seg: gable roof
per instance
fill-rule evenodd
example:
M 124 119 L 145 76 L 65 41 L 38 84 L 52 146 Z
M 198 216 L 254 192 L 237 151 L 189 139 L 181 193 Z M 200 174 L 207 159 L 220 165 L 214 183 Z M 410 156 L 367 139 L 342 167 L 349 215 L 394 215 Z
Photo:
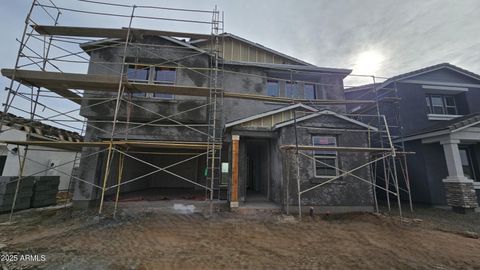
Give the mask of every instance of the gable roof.
M 244 118 L 239 119 L 228 123 L 227 122 L 225 126 L 226 128 L 241 124 L 247 122 L 262 118 L 268 116 L 280 113 L 286 111 L 299 108 L 303 108 L 304 109 L 312 112 L 316 112 L 317 111 L 315 108 L 305 105 L 301 103 L 298 103 L 293 105 L 287 106 L 262 113 Z
M 354 124 L 374 131 L 378 131 L 378 129 L 374 127 L 361 122 L 351 118 L 334 112 L 329 110 L 325 110 L 319 111 L 312 107 L 299 103 L 297 104 L 288 106 L 270 111 L 251 116 L 227 123 L 225 126 L 227 128 L 242 124 L 248 122 L 265 117 L 270 116 L 294 109 L 302 108 L 306 110 L 311 112 L 311 114 L 306 115 L 299 117 L 294 120 L 289 120 L 275 124 L 272 128 L 273 130 L 293 124 L 296 122 L 300 122 L 306 120 L 319 116 L 326 115 L 330 115 L 349 122 Z
M 333 116 L 351 123 L 365 128 L 374 131 L 378 131 L 378 129 L 374 127 L 346 116 L 337 113 L 329 110 L 324 110 L 314 113 L 296 119 L 296 123 L 306 120 L 320 116 L 324 115 L 328 115 Z M 275 130 L 276 129 L 290 125 L 295 123 L 295 120 L 291 120 L 275 125 L 273 129 Z
M 449 63 L 441 63 L 439 64 L 419 69 L 398 75 L 395 76 L 388 79 L 383 82 L 374 84 L 370 84 L 358 86 L 346 89 L 345 92 L 349 92 L 363 90 L 370 88 L 380 89 L 385 87 L 391 83 L 401 80 L 407 79 L 412 77 L 431 72 L 441 69 L 448 69 L 464 75 L 480 81 L 480 75 L 451 64 Z
M 230 33 L 225 32 L 225 33 L 220 34 L 220 36 L 227 37 L 243 42 L 260 49 L 267 51 L 271 53 L 285 58 L 300 65 L 311 66 L 315 66 L 312 64 L 304 61 L 294 57 L 285 54 L 260 44 Z M 207 41 L 209 40 L 203 39 L 199 40 L 191 41 L 191 44 L 202 43 Z
M 480 124 L 480 113 L 471 114 L 455 118 L 447 121 L 443 121 L 421 130 L 413 132 L 405 136 L 404 136 L 403 140 L 407 141 L 409 140 L 413 140 L 421 138 L 425 138 L 444 134 L 457 132 L 469 127 Z

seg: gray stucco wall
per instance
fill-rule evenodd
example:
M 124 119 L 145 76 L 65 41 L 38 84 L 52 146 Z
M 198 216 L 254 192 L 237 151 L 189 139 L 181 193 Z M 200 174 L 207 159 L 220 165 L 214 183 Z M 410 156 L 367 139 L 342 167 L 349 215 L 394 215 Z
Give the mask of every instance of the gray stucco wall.
M 344 176 L 325 185 L 303 194 L 302 199 L 302 205 L 327 206 L 363 206 L 369 209 L 373 204 L 372 188 L 370 184 L 361 181 L 351 176 Z M 340 146 L 352 146 L 361 147 L 366 146 L 366 133 L 356 132 L 320 131 L 317 129 L 298 128 L 298 143 L 302 145 L 312 145 L 312 135 L 332 135 L 337 137 L 337 144 Z M 297 171 L 295 151 L 291 150 L 286 152 L 283 156 L 284 190 L 288 180 L 289 198 L 284 197 L 283 205 L 287 204 L 287 200 L 290 205 L 297 205 Z M 313 160 L 302 156 L 300 159 L 300 173 L 301 189 L 304 190 L 327 180 L 320 178 L 315 178 L 314 173 L 314 165 Z M 338 152 L 338 165 L 341 170 L 347 171 L 365 164 L 369 161 L 368 154 L 360 152 Z M 309 127 L 336 128 L 347 128 L 358 129 L 358 126 L 330 116 L 323 116 L 300 123 Z M 295 131 L 293 126 L 288 126 L 281 129 L 280 134 L 281 144 L 295 144 Z M 371 181 L 371 176 L 367 166 L 354 172 L 355 175 Z M 309 151 L 302 151 L 310 156 Z
M 163 100 L 147 98 L 131 97 L 136 106 L 121 102 L 116 129 L 115 138 L 132 140 L 205 141 L 207 128 L 203 126 L 207 120 L 207 108 L 196 109 L 186 113 L 178 113 L 206 104 L 206 98 L 200 97 L 176 95 L 174 100 Z M 181 66 L 202 68 L 204 70 L 194 70 L 186 68 L 179 68 L 176 73 L 176 85 L 207 87 L 209 83 L 205 69 L 209 66 L 209 56 L 190 49 L 168 48 L 177 44 L 160 38 L 148 37 L 140 41 L 144 47 L 139 49 L 137 45 L 127 48 L 127 62 L 133 63 L 169 65 L 175 59 Z M 290 72 L 274 72 L 267 68 L 225 65 L 226 72 L 220 75 L 220 84 L 228 91 L 267 95 L 265 75 L 280 78 L 280 96 L 285 94 L 285 81 L 291 78 Z M 115 100 L 93 106 L 102 100 L 83 99 L 80 114 L 90 120 L 86 133 L 87 140 L 102 140 L 110 137 L 112 119 L 115 108 Z M 326 74 L 310 72 L 295 72 L 293 80 L 306 80 L 317 83 L 317 97 L 329 99 L 344 99 L 342 74 Z M 286 104 L 249 100 L 239 100 L 225 99 L 223 109 L 223 123 L 285 106 Z M 120 76 L 123 49 L 121 46 L 91 51 L 91 62 L 88 74 L 104 74 Z M 83 180 L 101 185 L 106 154 L 101 154 L 81 161 L 80 176 Z M 124 192 L 157 186 L 159 182 L 153 178 L 162 178 L 165 186 L 183 186 L 182 180 L 177 179 L 173 180 L 170 174 L 160 173 L 153 176 L 122 187 Z M 205 160 L 200 160 L 171 170 L 194 180 L 204 184 L 203 172 Z M 77 181 L 76 185 L 75 200 L 89 200 L 98 199 L 98 191 L 85 184 Z M 127 160 L 124 179 L 133 178 L 152 169 L 147 166 Z M 280 201 L 279 185 L 273 185 L 274 181 L 280 181 L 281 169 L 271 173 L 272 199 Z M 179 114 L 172 117 L 176 122 L 165 119 L 154 124 L 169 124 L 169 127 L 158 127 L 146 126 L 135 128 L 137 125 L 173 114 Z M 160 166 L 176 162 L 177 158 L 169 156 L 153 159 L 141 155 L 144 160 L 156 163 Z M 86 98 L 117 97 L 115 92 L 89 91 L 84 94 Z M 271 162 L 275 168 L 281 167 L 278 150 L 272 150 Z M 114 161 L 107 186 L 112 185 L 116 180 L 115 173 L 117 166 Z M 345 111 L 345 106 L 325 106 L 325 108 L 341 112 Z M 294 96 L 302 98 L 304 84 L 300 84 Z M 122 121 L 126 121 L 129 112 L 131 124 L 127 127 Z M 85 155 L 99 149 L 85 149 L 83 153 Z M 192 125 L 191 127 L 181 127 L 180 123 Z M 277 145 L 276 141 L 271 141 L 271 145 Z M 238 73 L 254 74 L 253 76 Z M 189 57 L 194 53 L 199 55 Z
M 421 149 L 424 154 L 425 162 L 425 169 L 427 173 L 428 184 L 430 189 L 431 199 L 430 204 L 437 205 L 446 205 L 447 201 L 446 202 L 445 189 L 442 180 L 448 176 L 447 166 L 442 146 L 438 143 L 434 144 L 423 144 Z M 421 181 L 421 179 L 414 178 L 413 181 Z

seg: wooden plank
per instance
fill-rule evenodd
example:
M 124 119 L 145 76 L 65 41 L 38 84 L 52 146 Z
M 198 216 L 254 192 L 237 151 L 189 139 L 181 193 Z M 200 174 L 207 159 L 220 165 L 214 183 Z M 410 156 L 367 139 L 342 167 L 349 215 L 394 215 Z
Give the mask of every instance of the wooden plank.
M 335 146 L 337 147 L 329 146 L 321 146 L 303 145 L 299 145 L 298 148 L 300 150 L 307 150 L 314 151 L 312 150 L 333 151 L 354 152 L 390 152 L 393 150 L 390 148 L 380 148 L 358 147 L 349 147 Z M 283 149 L 296 149 L 296 145 L 281 145 L 280 148 Z
M 171 85 L 155 84 L 133 83 L 129 83 L 126 88 L 131 91 L 136 92 L 140 92 L 163 93 L 168 93 L 177 95 L 200 96 L 208 96 L 210 89 L 205 87 L 186 86 L 178 85 Z
M 118 91 L 119 76 L 70 73 L 66 73 L 42 71 L 26 70 L 17 69 L 16 71 L 13 69 L 2 69 L 1 71 L 2 75 L 11 78 L 14 76 L 16 81 L 39 87 L 62 89 L 73 89 L 96 90 L 111 90 Z
M 239 142 L 240 136 L 236 135 L 232 135 L 232 170 L 231 201 L 231 206 L 234 207 L 238 207 L 238 190 L 239 168 Z
M 136 148 L 147 148 L 151 149 L 156 148 L 156 149 L 160 148 L 165 149 L 186 149 L 201 150 L 205 150 L 208 148 L 208 144 L 200 142 L 183 142 L 179 141 L 177 142 L 173 141 L 169 142 L 155 141 L 116 141 L 112 144 L 120 146 L 128 146 L 129 149 Z
M 39 34 L 44 35 L 75 36 L 80 37 L 114 38 L 125 39 L 128 32 L 128 28 L 102 28 L 86 27 L 64 26 L 33 25 L 30 26 Z M 198 39 L 208 39 L 212 37 L 212 35 L 195 33 L 184 32 L 168 31 L 144 29 L 132 28 L 130 33 L 136 36 L 150 35 L 157 36 L 165 36 Z
M 129 147 L 129 149 L 140 148 L 149 148 L 182 149 L 205 150 L 208 148 L 208 144 L 201 142 L 170 141 L 137 141 L 124 140 L 120 141 L 113 141 L 112 145 L 121 147 L 124 146 Z M 73 150 L 76 151 L 81 151 L 83 147 L 107 147 L 110 145 L 110 141 L 87 142 L 54 141 L 24 141 L 4 140 L 0 142 L 0 143 L 25 146 L 27 145 L 49 147 L 51 148 Z
M 25 70 L 15 70 L 15 80 L 26 84 L 49 89 L 64 97 L 69 98 L 73 97 L 77 98 L 81 97 L 67 89 L 79 89 L 97 91 L 118 92 L 119 76 L 109 75 L 81 74 Z M 124 81 L 124 84 L 127 90 L 134 92 L 168 93 L 177 95 L 198 96 L 208 96 L 210 89 L 206 87 L 155 84 L 135 83 Z M 356 104 L 373 103 L 376 101 L 368 100 L 316 100 L 294 99 L 283 97 L 274 97 L 265 95 L 225 91 L 224 98 L 232 98 L 253 100 L 284 103 L 288 104 L 299 103 L 326 105 L 333 105 Z M 13 78 L 14 69 L 2 69 L 1 74 L 9 78 Z
M 59 141 L 18 141 L 8 140 L 4 140 L 0 142 L 0 143 L 16 145 L 27 146 L 27 145 L 34 146 L 39 146 L 65 150 L 80 152 L 83 147 L 97 147 L 108 146 L 108 144 L 101 142 L 81 142 Z
M 376 101 L 368 100 L 315 100 L 297 99 L 293 99 L 285 97 L 275 97 L 264 95 L 244 93 L 234 92 L 230 92 L 226 91 L 223 96 L 226 98 L 231 98 L 246 99 L 263 101 L 285 103 L 290 103 L 288 104 L 297 103 L 313 104 L 324 105 L 335 105 L 354 104 L 358 104 L 373 103 Z

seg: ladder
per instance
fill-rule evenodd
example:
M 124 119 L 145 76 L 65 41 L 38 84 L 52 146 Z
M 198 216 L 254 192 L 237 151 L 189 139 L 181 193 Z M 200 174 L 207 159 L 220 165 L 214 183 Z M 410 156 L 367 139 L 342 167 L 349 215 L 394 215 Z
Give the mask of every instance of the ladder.
M 223 80 L 223 62 L 218 61 L 223 52 L 223 42 L 220 41 L 223 37 L 219 34 L 224 31 L 223 18 L 215 6 L 212 16 L 212 27 L 211 31 L 212 35 L 211 42 L 212 54 L 210 58 L 209 91 L 207 112 L 208 122 L 207 152 L 205 176 L 207 185 L 212 190 L 206 194 L 208 199 L 212 200 L 215 198 L 220 199 L 220 194 L 221 178 L 222 174 L 221 169 L 221 156 L 223 140 L 223 88 L 222 84 Z

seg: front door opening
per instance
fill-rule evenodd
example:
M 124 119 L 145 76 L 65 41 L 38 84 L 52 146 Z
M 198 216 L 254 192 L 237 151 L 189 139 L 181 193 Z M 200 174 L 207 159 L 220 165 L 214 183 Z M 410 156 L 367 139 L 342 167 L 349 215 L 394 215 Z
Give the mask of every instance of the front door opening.
M 253 140 L 247 142 L 246 165 L 247 172 L 246 177 L 246 201 L 268 200 L 268 184 L 269 175 L 268 152 L 269 146 L 267 140 Z
M 462 166 L 464 174 L 466 177 L 475 181 L 479 181 L 478 176 L 478 169 L 476 165 L 476 157 L 472 147 L 468 146 L 463 146 L 463 145 L 459 147 L 459 149 Z

